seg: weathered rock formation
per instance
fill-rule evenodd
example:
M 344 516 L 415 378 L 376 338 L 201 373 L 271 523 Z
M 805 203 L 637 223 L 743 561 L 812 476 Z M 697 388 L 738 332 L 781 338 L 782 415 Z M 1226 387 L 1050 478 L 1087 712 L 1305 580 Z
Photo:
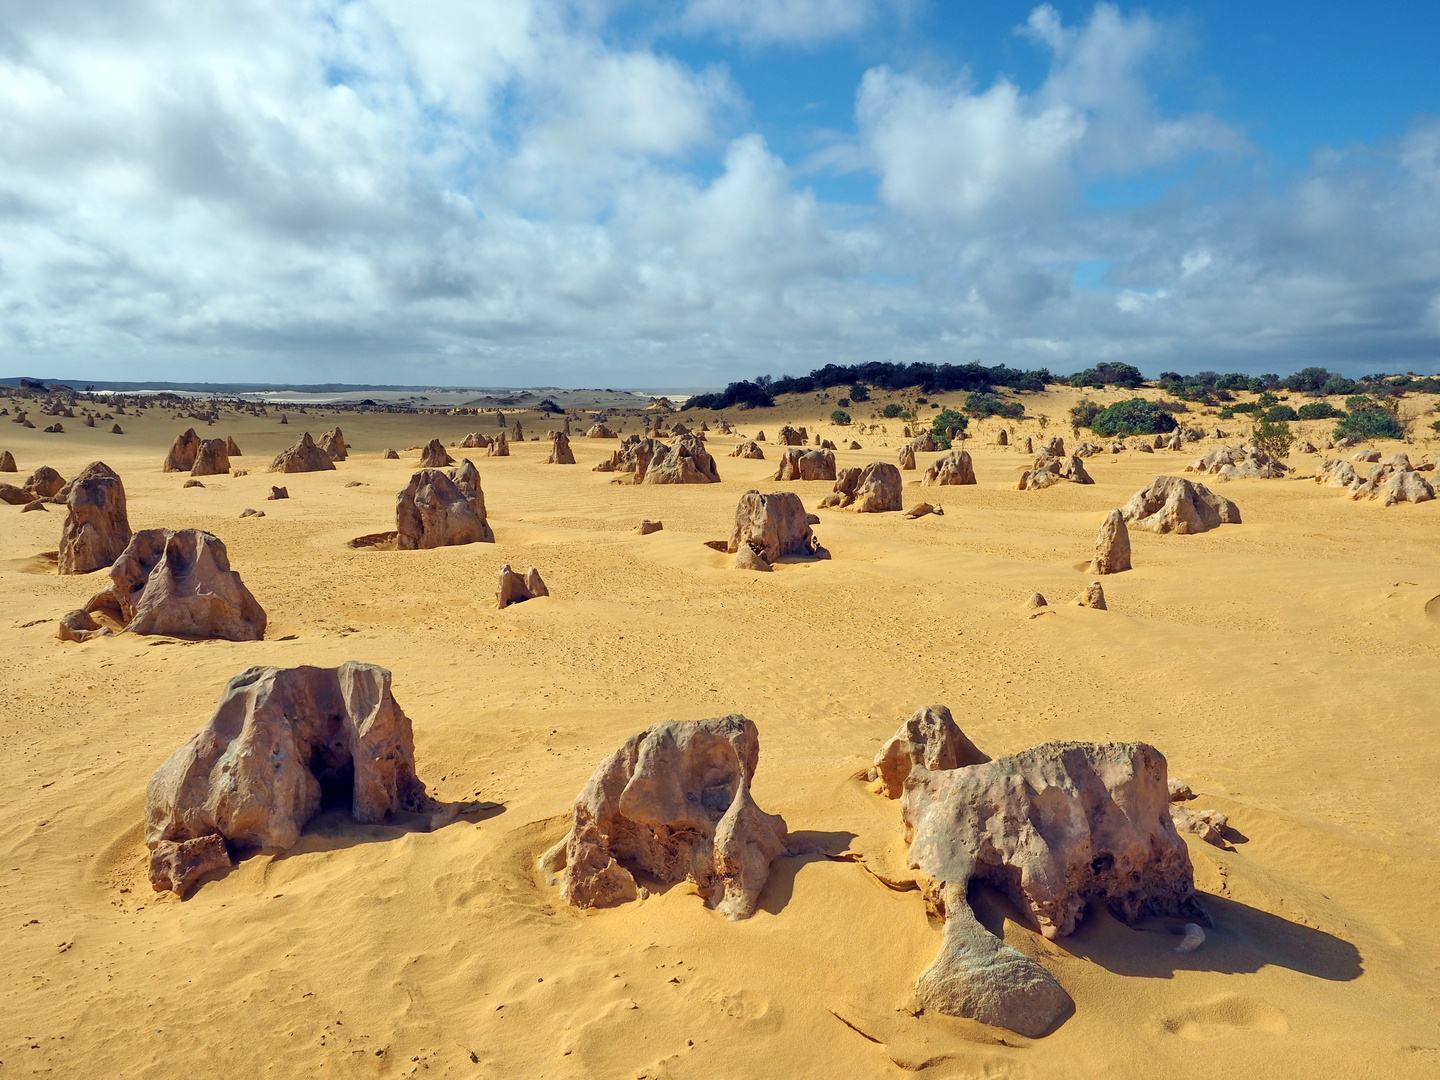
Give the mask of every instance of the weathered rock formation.
M 500 571 L 497 592 L 497 605 L 501 609 L 513 604 L 539 597 L 550 595 L 536 568 L 530 567 L 523 577 L 512 570 L 509 564 L 505 564 Z
M 816 542 L 803 505 L 798 495 L 793 492 L 777 492 L 767 495 L 751 490 L 742 495 L 737 506 L 728 551 L 733 554 L 745 547 L 750 548 L 768 564 L 772 564 L 785 555 L 811 555 L 815 552 Z
M 492 441 L 488 436 L 478 432 L 467 433 L 460 445 L 462 449 L 487 448 Z
M 177 530 L 151 529 L 135 532 L 110 569 L 111 586 L 91 599 L 83 610 L 69 614 L 84 634 L 71 634 L 74 641 L 117 631 L 197 639 L 258 640 L 264 637 L 267 615 L 230 566 L 225 546 L 216 536 L 198 529 Z M 110 625 L 102 625 L 87 617 L 98 612 Z
M 756 441 L 750 440 L 736 444 L 729 456 L 746 459 L 759 460 L 764 460 L 763 450 Z
M 917 466 L 914 448 L 907 443 L 902 445 L 899 450 L 898 456 L 899 466 L 900 470 L 915 470 Z
M 779 460 L 777 471 L 773 479 L 777 481 L 794 480 L 828 480 L 833 481 L 837 478 L 834 453 L 830 451 L 807 449 L 796 447 L 786 447 Z
M 16 461 L 11 451 L 7 450 L 0 453 L 0 472 L 5 472 L 14 473 L 18 471 Z
M 1283 479 L 1289 471 L 1287 466 L 1267 454 L 1254 444 L 1240 448 L 1226 446 L 1215 449 L 1185 467 L 1185 471 L 1218 476 L 1224 479 L 1256 478 L 1263 479 Z
M 519 443 L 523 443 L 524 439 L 523 429 L 521 423 L 517 418 L 513 424 L 512 435 L 513 441 Z
M 415 472 L 406 487 L 398 494 L 396 504 L 397 547 L 401 550 L 417 550 L 482 542 L 493 542 L 493 534 L 477 515 L 465 493 L 440 469 L 425 468 Z M 478 473 L 475 487 L 478 494 Z
M 570 445 L 568 436 L 562 431 L 557 430 L 550 432 L 551 450 L 547 458 L 547 464 L 565 464 L 574 465 L 576 461 Z
M 1083 441 L 1073 450 L 1073 455 L 1082 459 L 1090 457 L 1104 452 L 1102 447 L 1087 441 Z
M 162 468 L 164 472 L 188 472 L 193 466 L 200 449 L 201 440 L 191 427 L 176 437 L 164 461 Z
M 23 485 L 23 489 L 30 494 L 31 499 L 42 499 L 54 497 L 64 488 L 66 481 L 56 470 L 48 466 L 40 466 L 29 475 Z
M 702 440 L 693 434 L 686 434 L 680 436 L 654 453 L 643 476 L 643 482 L 649 484 L 676 484 L 719 483 L 720 479 L 714 459 L 706 449 Z
M 904 517 L 908 519 L 917 519 L 921 517 L 933 514 L 939 516 L 944 516 L 944 512 L 942 507 L 938 506 L 923 501 L 915 505 L 905 512 Z
M 1117 509 L 1107 513 L 1096 540 L 1095 554 L 1090 567 L 1090 573 L 1105 575 L 1131 570 L 1131 546 L 1127 528 L 1122 512 Z
M 927 469 L 922 479 L 922 484 L 929 486 L 964 485 L 973 485 L 977 483 L 971 457 L 965 450 L 952 449 L 949 453 L 935 460 Z
M 1197 810 L 1172 804 L 1170 808 L 1171 819 L 1178 831 L 1191 833 L 1216 846 L 1224 846 L 1224 833 L 1228 826 L 1228 817 L 1218 810 Z
M 1159 476 L 1149 485 L 1136 493 L 1121 511 L 1126 523 L 1151 532 L 1188 534 L 1207 531 L 1224 523 L 1241 524 L 1240 512 L 1234 503 L 1213 493 L 1203 484 L 1176 477 Z
M 383 460 L 399 460 L 399 453 L 393 448 L 386 448 L 382 455 Z
M 421 451 L 420 465 L 422 469 L 440 469 L 454 464 L 454 462 L 439 439 L 433 437 Z
M 977 748 L 955 723 L 948 707 L 937 704 L 917 710 L 882 746 L 874 761 L 875 776 L 880 793 L 893 800 L 901 797 L 906 779 L 917 764 L 932 772 L 988 762 L 990 758 Z
M 759 810 L 749 790 L 759 758 L 758 733 L 753 722 L 738 714 L 695 722 L 661 722 L 631 737 L 598 767 L 576 800 L 570 834 L 541 858 L 550 883 L 559 885 L 563 902 L 580 907 L 602 906 L 638 896 L 633 871 L 641 871 L 667 883 L 689 879 L 710 906 L 732 920 L 753 915 L 774 859 L 783 852 L 787 835 L 784 819 Z
M 595 438 L 612 439 L 618 437 L 615 432 L 603 423 L 596 423 L 589 428 L 586 433 L 586 438 Z
M 1009 442 L 1009 438 L 1007 430 L 1003 428 L 999 430 L 995 445 L 1002 446 L 1008 446 Z
M 1101 903 L 1127 924 L 1143 916 L 1172 916 L 1210 925 L 1196 897 L 1189 853 L 1171 821 L 1165 758 L 1142 742 L 1101 744 L 1052 742 L 985 763 L 936 772 L 917 764 L 904 784 L 901 808 L 910 845 L 908 864 L 926 875 L 929 900 L 947 918 L 939 956 L 916 980 L 917 997 L 926 1008 L 974 1019 L 1036 1038 L 1049 1030 L 1074 1007 L 1068 995 L 1043 967 L 993 936 L 977 921 L 966 900 L 969 883 L 984 880 L 998 889 L 1050 939 L 1070 934 L 1088 903 Z
M 940 449 L 940 445 L 935 439 L 932 431 L 927 430 L 912 438 L 908 445 L 914 452 L 934 452 Z
M 191 476 L 221 475 L 230 472 L 230 466 L 227 446 L 225 440 L 219 439 L 202 440 L 191 469 Z
M 1343 488 L 1359 482 L 1360 478 L 1351 464 L 1340 459 L 1328 459 L 1322 465 L 1315 475 L 1315 483 L 1337 488 Z
M 648 535 L 655 532 L 663 530 L 663 521 L 645 519 L 641 521 L 634 531 L 639 535 Z
M 1018 490 L 1032 490 L 1043 489 L 1064 481 L 1085 485 L 1094 483 L 1079 457 L 1073 455 L 1066 457 L 1052 457 L 1043 449 L 1036 454 L 1034 466 L 1023 473 L 1017 485 Z M 1051 440 L 1052 444 L 1061 441 L 1057 438 Z
M 265 498 L 269 501 L 285 500 L 289 498 L 288 492 L 288 488 L 283 486 L 271 486 L 270 494 Z
M 888 463 L 872 462 L 863 468 L 851 467 L 840 470 L 833 491 L 820 503 L 822 507 L 849 507 L 858 513 L 896 511 L 902 510 L 902 482 L 898 468 Z
M 480 542 L 494 543 L 493 531 L 488 524 L 485 500 L 478 470 L 469 459 L 463 459 L 460 466 L 450 473 L 450 477 L 471 508 L 480 523 Z
M 184 847 L 213 836 L 234 847 L 284 851 L 294 845 L 307 822 L 329 801 L 345 801 L 357 822 L 374 825 L 398 810 L 427 810 L 431 804 L 415 772 L 412 725 L 392 695 L 388 670 L 351 661 L 336 668 L 251 667 L 229 680 L 213 716 L 200 731 L 172 754 L 150 779 L 146 794 L 145 841 L 152 852 L 151 871 L 154 887 L 183 892 L 199 873 L 176 873 L 176 866 L 225 865 L 210 839 L 210 851 Z
M 777 440 L 781 445 L 790 446 L 804 446 L 807 440 L 807 431 L 803 428 L 797 429 L 786 423 L 781 428 L 777 436 Z
M 235 441 L 232 437 L 227 437 L 225 441 L 226 445 L 226 452 L 228 457 L 243 456 L 240 449 Z
M 132 533 L 128 520 L 124 487 L 119 477 L 102 462 L 93 462 L 67 485 L 67 515 L 62 527 L 58 559 L 58 574 L 83 574 L 112 565 L 130 543 Z
M 497 457 L 510 456 L 510 452 L 507 438 L 504 430 L 500 430 L 487 449 L 487 456 Z
M 1108 610 L 1103 589 L 1100 582 L 1093 582 L 1084 588 L 1072 602 L 1076 606 L 1101 610 Z
M 317 446 L 307 430 L 299 442 L 283 451 L 274 459 L 268 471 L 286 473 L 300 473 L 314 471 L 334 471 L 335 465 L 328 455 Z
M 347 459 L 348 453 L 348 447 L 339 426 L 323 433 L 318 444 L 321 450 L 333 461 L 343 461 Z

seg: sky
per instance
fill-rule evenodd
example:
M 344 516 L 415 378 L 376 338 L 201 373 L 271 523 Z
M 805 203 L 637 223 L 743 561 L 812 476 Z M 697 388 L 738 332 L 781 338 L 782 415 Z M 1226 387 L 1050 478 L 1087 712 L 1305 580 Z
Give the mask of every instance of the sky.
M 762 374 L 800 374 L 827 363 L 974 361 L 1070 373 L 1107 359 L 1159 370 L 1440 372 L 1440 9 L 1433 3 L 1048 4 L 922 0 L 235 0 L 220 5 L 141 0 L 0 0 L 0 374 L 82 379 L 703 389 Z

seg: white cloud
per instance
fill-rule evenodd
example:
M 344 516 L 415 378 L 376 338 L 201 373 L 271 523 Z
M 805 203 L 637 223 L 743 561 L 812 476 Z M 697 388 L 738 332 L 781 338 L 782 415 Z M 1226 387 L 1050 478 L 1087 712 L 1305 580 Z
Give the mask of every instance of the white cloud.
M 880 0 L 688 0 L 680 24 L 691 33 L 715 33 L 725 38 L 752 45 L 787 44 L 812 44 L 832 38 L 852 35 L 876 17 L 882 7 L 896 6 Z

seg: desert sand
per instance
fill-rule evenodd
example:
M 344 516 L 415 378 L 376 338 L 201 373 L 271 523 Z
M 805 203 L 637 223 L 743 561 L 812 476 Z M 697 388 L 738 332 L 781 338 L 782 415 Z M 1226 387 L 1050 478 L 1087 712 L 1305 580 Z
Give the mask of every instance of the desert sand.
M 617 444 L 574 435 L 577 466 L 545 465 L 547 420 L 529 412 L 508 459 L 452 448 L 478 466 L 496 542 L 424 551 L 352 549 L 350 539 L 394 528 L 394 503 L 427 440 L 494 430 L 494 417 L 328 413 L 265 419 L 226 413 L 201 435 L 235 438 L 247 476 L 207 476 L 199 489 L 160 469 L 167 445 L 187 425 L 157 411 L 55 436 L 0 421 L 0 448 L 15 452 L 20 479 L 44 463 L 68 477 L 98 458 L 124 478 L 133 529 L 199 527 L 215 533 L 270 619 L 262 642 L 186 641 L 126 634 L 79 644 L 56 641 L 56 623 L 109 579 L 53 573 L 63 507 L 35 514 L 0 505 L 0 926 L 0 1075 L 143 1077 L 883 1077 L 1432 1077 L 1440 1074 L 1440 868 L 1434 670 L 1440 633 L 1439 502 L 1386 508 L 1301 479 L 1206 482 L 1240 505 L 1245 523 L 1187 537 L 1131 531 L 1134 569 L 1103 579 L 1109 611 L 1076 608 L 1101 520 L 1143 486 L 1220 444 L 1088 458 L 1094 485 L 1015 491 L 1027 455 L 993 445 L 999 428 L 1038 437 L 1038 422 L 972 424 L 976 487 L 919 488 L 930 453 L 905 477 L 904 503 L 939 502 L 944 517 L 820 510 L 816 533 L 833 557 L 746 574 L 703 541 L 725 538 L 740 494 L 788 487 L 814 508 L 830 483 L 773 483 L 775 432 L 787 420 L 866 447 L 836 453 L 841 466 L 896 460 L 901 421 L 862 434 L 822 422 L 835 404 L 812 396 L 729 416 L 737 437 L 708 436 L 721 484 L 630 487 L 589 469 Z M 1043 1039 L 915 1010 L 912 984 L 941 941 L 907 875 L 898 808 L 861 779 L 878 747 L 915 708 L 946 703 L 968 737 L 993 756 L 1052 739 L 1149 741 L 1231 827 L 1223 850 L 1187 835 L 1198 887 L 1216 925 L 1197 952 L 1177 955 L 1170 929 L 1128 927 L 1093 909 L 1073 936 L 1046 942 L 988 887 L 973 891 L 981 920 L 1049 969 L 1075 1000 L 1076 1013 Z M 337 665 L 351 659 L 385 666 L 414 729 L 418 775 L 452 814 L 367 827 L 327 810 L 285 855 L 253 855 L 180 899 L 150 890 L 141 827 L 147 779 L 209 716 L 227 679 L 251 665 Z M 681 884 L 606 910 L 564 907 L 535 864 L 568 827 L 570 805 L 600 760 L 648 724 L 735 712 L 754 720 L 762 740 L 754 797 L 789 823 L 793 854 L 778 859 L 755 917 L 730 923 Z M 263 471 L 279 449 L 339 422 L 352 449 L 335 471 L 277 477 Z M 539 567 L 552 595 L 497 611 L 495 580 L 502 564 Z M 1081 393 L 1056 390 L 1022 399 L 1071 443 L 1065 412 Z M 763 428 L 767 461 L 732 459 L 728 448 Z M 1037 619 L 1020 609 L 1036 590 L 1052 605 Z M 1295 454 L 1296 477 L 1309 476 L 1322 458 Z M 288 485 L 289 501 L 264 502 L 272 481 Z M 642 518 L 663 520 L 663 531 L 637 536 Z M 1404 445 L 1418 465 L 1435 447 Z M 1312 439 L 1331 424 L 1295 425 Z

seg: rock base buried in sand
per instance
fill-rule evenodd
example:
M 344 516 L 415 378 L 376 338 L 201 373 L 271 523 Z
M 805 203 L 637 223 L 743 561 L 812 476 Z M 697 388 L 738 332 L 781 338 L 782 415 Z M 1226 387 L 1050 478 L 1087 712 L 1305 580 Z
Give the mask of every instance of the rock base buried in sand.
M 890 463 L 872 462 L 862 468 L 852 467 L 839 470 L 832 494 L 820 502 L 822 507 L 850 508 L 859 514 L 902 510 L 902 482 L 898 468 Z
M 901 796 L 905 780 L 917 764 L 931 771 L 950 769 L 987 762 L 992 760 L 976 747 L 955 723 L 949 709 L 943 705 L 933 705 L 916 711 L 881 748 L 874 761 L 878 790 L 888 798 L 897 799 Z
M 1105 599 L 1103 588 L 1099 582 L 1092 582 L 1071 602 L 1076 606 L 1084 607 L 1099 610 L 1108 610 Z
M 750 440 L 738 443 L 731 452 L 730 456 L 738 458 L 756 460 L 764 460 L 763 450 L 756 441 Z
M 777 481 L 800 480 L 828 480 L 833 481 L 837 479 L 834 453 L 827 450 L 808 450 L 792 446 L 784 450 L 778 464 L 777 471 L 773 479 Z
M 171 891 L 183 899 L 197 880 L 207 872 L 234 866 L 223 837 L 217 833 L 176 843 L 172 841 L 160 841 L 152 851 L 149 862 L 149 879 L 155 892 Z
M 767 495 L 751 490 L 744 494 L 737 505 L 728 551 L 733 554 L 745 547 L 752 548 L 768 566 L 786 555 L 812 555 L 816 549 L 816 541 L 807 519 L 807 515 L 799 496 L 792 492 L 778 492 Z
M 944 516 L 943 508 L 931 504 L 927 502 L 921 502 L 912 507 L 911 509 L 905 512 L 904 517 L 911 519 L 917 519 L 924 516 L 933 514 L 939 516 Z
M 523 577 L 514 571 L 507 563 L 500 571 L 497 592 L 497 606 L 502 609 L 513 604 L 539 597 L 550 596 L 548 590 L 535 567 L 530 567 Z
M 188 472 L 193 467 L 200 449 L 201 441 L 192 427 L 176 437 L 163 463 L 162 471 L 167 472 L 177 471 Z
M 413 474 L 411 480 L 396 498 L 396 524 L 399 550 L 421 550 L 483 542 L 493 542 L 493 533 L 478 515 L 462 488 L 439 468 L 424 468 Z M 474 484 L 478 493 L 478 473 Z M 483 496 L 480 505 L 483 511 Z
M 1146 743 L 1050 743 L 986 763 L 936 772 L 917 765 L 905 783 L 900 805 L 910 843 L 908 863 L 928 877 L 928 899 L 947 918 L 940 954 L 916 981 L 917 996 L 924 1007 L 1000 1026 L 1034 1038 L 1046 1033 L 1074 1007 L 1070 998 L 1045 968 L 988 933 L 968 907 L 966 890 L 972 881 L 986 881 L 1001 891 L 1049 940 L 1070 934 L 1088 903 L 1101 903 L 1128 925 L 1143 916 L 1181 917 L 1209 925 L 1210 920 L 1196 898 L 1189 853 L 1170 820 L 1165 758 Z
M 1097 536 L 1094 555 L 1090 568 L 1091 573 L 1105 575 L 1131 570 L 1131 544 L 1122 512 L 1117 509 L 1109 511 Z
M 552 431 L 549 436 L 552 444 L 550 453 L 546 460 L 548 464 L 568 464 L 572 465 L 576 463 L 568 436 L 562 431 Z
M 1228 825 L 1228 817 L 1218 810 L 1196 810 L 1171 803 L 1170 812 L 1172 820 L 1179 831 L 1193 833 L 1209 844 L 1224 847 L 1224 833 Z
M 579 907 L 605 906 L 638 895 L 634 872 L 641 871 L 667 883 L 689 880 L 709 905 L 733 921 L 753 915 L 774 859 L 783 852 L 787 833 L 784 819 L 759 810 L 749 790 L 759 757 L 758 733 L 753 722 L 738 714 L 695 722 L 672 721 L 657 724 L 631 737 L 598 767 L 575 802 L 570 833 L 541 858 L 549 882 L 559 885 L 563 902 Z
M 654 521 L 647 519 L 641 522 L 634 530 L 639 535 L 648 535 L 655 532 L 663 530 L 663 523 L 660 521 Z
M 973 485 L 977 484 L 971 456 L 964 450 L 952 449 L 949 453 L 934 461 L 926 471 L 922 479 L 922 484 L 929 486 L 958 485 Z
M 1046 598 L 1041 594 L 1037 592 L 1032 594 L 1023 606 L 1021 610 L 1029 615 L 1032 619 L 1050 610 Z
M 281 486 L 272 486 L 266 501 L 272 501 L 289 499 L 288 488 Z
M 1192 534 L 1207 531 L 1225 523 L 1240 524 L 1240 512 L 1234 503 L 1213 493 L 1203 484 L 1176 477 L 1159 476 L 1147 487 L 1137 492 L 1121 511 L 1126 522 L 1145 530 L 1160 533 Z
M 742 546 L 736 554 L 732 565 L 734 569 L 764 572 L 772 572 L 773 568 L 770 563 L 765 560 L 763 556 L 748 546 Z
M 390 672 L 372 665 L 350 662 L 335 668 L 251 667 L 229 680 L 213 715 L 202 729 L 169 757 L 150 779 L 146 795 L 145 840 L 152 853 L 152 876 L 162 878 L 178 853 L 160 847 L 167 841 L 177 845 L 215 835 L 234 845 L 282 852 L 294 845 L 306 823 L 322 808 L 322 797 L 344 798 L 357 822 L 374 825 L 399 810 L 421 811 L 429 806 L 424 786 L 415 775 L 412 725 L 390 693 Z
M 14 473 L 18 471 L 16 461 L 11 451 L 7 450 L 0 453 L 0 472 L 5 472 Z
M 422 469 L 438 469 L 450 466 L 455 463 L 438 438 L 432 438 L 426 445 L 421 453 L 420 465 Z
M 898 463 L 899 467 L 902 471 L 915 470 L 917 466 L 914 448 L 907 444 L 905 444 L 900 447 L 898 454 Z

